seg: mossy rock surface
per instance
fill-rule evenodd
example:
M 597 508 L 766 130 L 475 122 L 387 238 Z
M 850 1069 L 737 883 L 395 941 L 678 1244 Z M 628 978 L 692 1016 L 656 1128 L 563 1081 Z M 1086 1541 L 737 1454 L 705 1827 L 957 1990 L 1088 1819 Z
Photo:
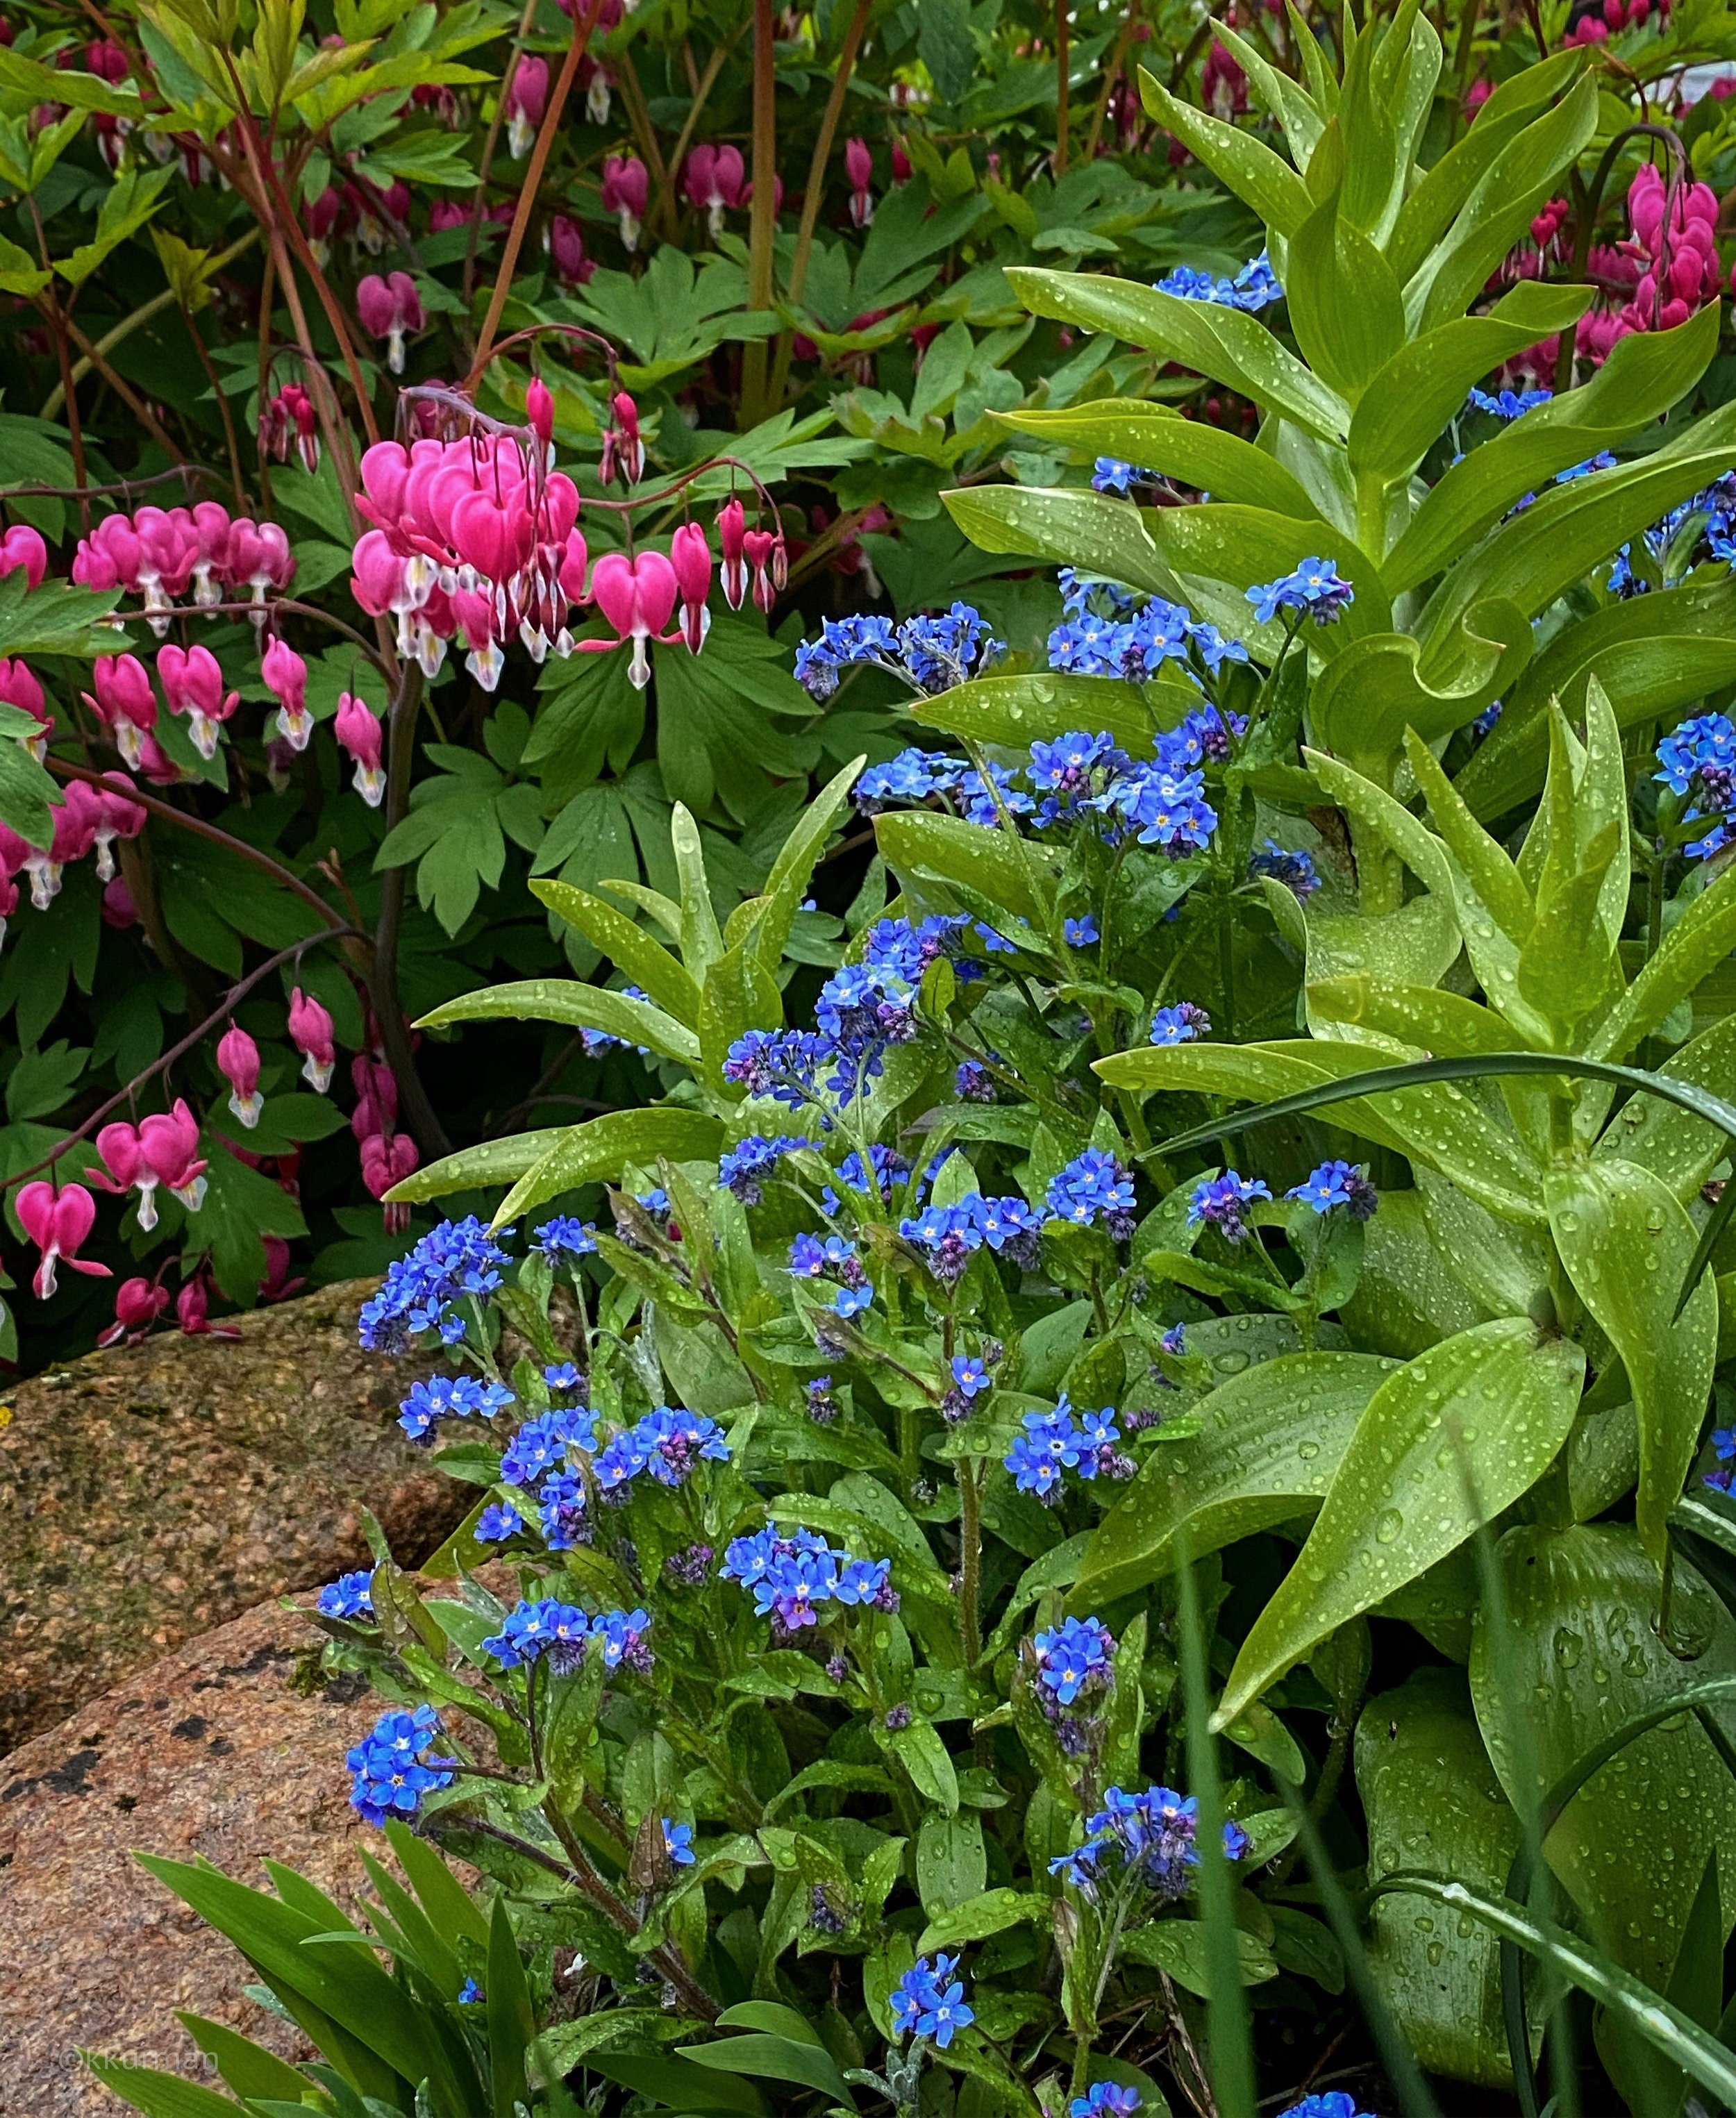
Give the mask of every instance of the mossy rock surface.
M 422 1363 L 364 1353 L 357 1342 L 356 1313 L 374 1283 L 353 1280 L 233 1320 L 238 1339 L 160 1332 L 140 1345 L 96 1353 L 16 1386 L 0 1442 L 0 1755 L 60 1721 L 183 1642 L 209 1632 L 275 1595 L 312 1588 L 368 1560 L 359 1510 L 373 1511 L 401 1564 L 418 1564 L 461 1519 L 469 1490 L 441 1475 L 396 1426 L 397 1406 Z

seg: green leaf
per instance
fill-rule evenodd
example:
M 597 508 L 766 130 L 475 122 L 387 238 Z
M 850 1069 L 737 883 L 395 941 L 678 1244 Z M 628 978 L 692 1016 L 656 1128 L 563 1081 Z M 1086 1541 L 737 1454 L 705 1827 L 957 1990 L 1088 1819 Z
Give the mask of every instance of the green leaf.
M 1271 1524 L 1312 1515 L 1326 1492 L 1369 1398 L 1399 1364 L 1366 1353 L 1296 1353 L 1262 1362 L 1218 1385 L 1197 1408 L 1197 1431 L 1155 1451 L 1090 1539 L 1070 1602 L 1081 1613 L 1118 1599 L 1169 1574 L 1176 1565 L 1176 1532 L 1185 1523 L 1194 1556 L 1201 1556 Z
M 1451 667 L 1461 628 L 1472 625 L 1476 607 L 1492 599 L 1512 604 L 1528 617 L 1541 611 L 1617 547 L 1736 463 L 1736 407 L 1725 407 L 1693 423 L 1675 442 L 1632 464 L 1593 473 L 1543 493 L 1525 511 L 1499 526 L 1450 573 L 1427 603 L 1418 624 L 1425 676 Z
M 706 2069 L 761 2079 L 792 2083 L 821 2092 L 834 2105 L 854 2109 L 854 2097 L 829 2052 L 817 2043 L 769 2033 L 751 2032 L 713 2043 L 686 2045 L 676 2048 L 681 2056 Z
M 1252 618 L 1244 595 L 1247 585 L 1274 580 L 1319 550 L 1323 539 L 1318 521 L 1301 521 L 1254 507 L 1215 503 L 1154 511 L 1153 533 L 1162 558 L 1177 575 L 1204 576 L 1226 584 L 1243 631 Z M 1382 631 L 1391 623 L 1391 610 L 1376 561 L 1342 533 L 1324 539 L 1340 573 L 1354 585 L 1356 598 L 1331 627 L 1317 630 L 1313 645 L 1327 659 L 1342 655 L 1368 632 Z
M 566 881 L 533 880 L 530 889 L 552 912 L 582 934 L 661 1008 L 691 1031 L 697 1029 L 700 998 L 698 984 L 676 958 L 613 906 Z
M 1634 1163 L 1613 1158 L 1551 1170 L 1545 1181 L 1552 1234 L 1574 1287 L 1625 1364 L 1638 1422 L 1641 1471 L 1635 1516 L 1640 1539 L 1658 1565 L 1666 1561 L 1668 1511 L 1675 1505 L 1697 1446 L 1717 1349 L 1719 1301 L 1714 1282 L 1703 1276 L 1680 1316 L 1675 1314 L 1678 1293 L 1697 1246 L 1697 1230 L 1682 1206 L 1661 1180 Z
M 1355 1783 L 1368 1821 L 1368 1880 L 1376 1884 L 1400 1869 L 1499 1891 L 1520 1845 L 1520 1822 L 1502 1793 L 1476 1726 L 1465 1679 L 1457 1671 L 1424 1670 L 1396 1690 L 1371 1699 L 1359 1721 L 1354 1745 Z M 1420 1901 L 1385 1893 L 1370 1908 L 1369 1970 L 1418 2057 L 1432 2071 L 1498 2088 L 1509 2085 L 1497 1944 L 1493 1936 L 1437 1916 Z
M 1343 443 L 1348 433 L 1351 409 L 1340 395 L 1318 379 L 1255 317 L 1227 307 L 1168 295 L 1126 280 L 1013 266 L 1005 274 L 1016 296 L 1035 313 L 1112 335 L 1236 390 L 1324 441 Z
M 1562 627 L 1506 691 L 1502 719 L 1458 775 L 1455 784 L 1469 807 L 1482 820 L 1495 819 L 1536 793 L 1543 783 L 1549 752 L 1548 701 L 1553 696 L 1570 719 L 1578 719 L 1594 672 L 1607 691 L 1619 725 L 1625 729 L 1663 718 L 1736 680 L 1736 580 L 1722 566 L 1701 568 L 1684 586 L 1621 601 Z
M 1386 561 L 1385 574 L 1393 594 L 1419 585 L 1457 559 L 1516 502 L 1560 472 L 1588 460 L 1602 450 L 1641 432 L 1690 393 L 1716 349 L 1717 333 L 1704 326 L 1704 312 L 1669 331 L 1631 335 L 1618 342 L 1608 361 L 1587 382 L 1536 408 L 1449 466 L 1418 507 Z M 1448 326 L 1448 331 L 1476 331 L 1478 321 Z M 1616 538 L 1595 556 L 1604 558 L 1622 539 Z
M 703 983 L 704 973 L 724 951 L 723 938 L 716 921 L 698 828 L 687 807 L 678 801 L 671 815 L 671 844 L 680 883 L 682 955 L 689 973 Z
M 1456 216 L 1498 154 L 1589 62 L 1583 48 L 1569 48 L 1518 72 L 1498 86 L 1464 136 L 1429 169 L 1402 206 L 1389 251 L 1391 261 L 1402 278 L 1414 272 Z
M 981 743 L 1024 749 L 1035 741 L 1055 739 L 1075 728 L 1107 728 L 1125 748 L 1143 751 L 1150 747 L 1155 721 L 1141 687 L 1114 679 L 1047 673 L 976 678 L 933 696 L 914 700 L 907 710 L 910 718 Z
M 1371 379 L 1351 423 L 1348 450 L 1352 471 L 1391 479 L 1414 469 L 1453 416 L 1462 409 L 1470 388 L 1504 361 L 1576 321 L 1592 300 L 1591 289 L 1526 283 L 1509 290 L 1486 316 L 1451 321 L 1400 347 Z
M 924 1928 L 917 1945 L 919 1955 L 938 1949 L 953 1950 L 966 1943 L 981 1940 L 1021 1923 L 1046 1926 L 1051 1917 L 1053 1901 L 1044 1895 L 1002 1886 L 979 1894 L 938 1912 Z
M 1619 1001 L 1588 1039 L 1588 1056 L 1599 1060 L 1618 1061 L 1659 1026 L 1681 1001 L 1689 997 L 1736 946 L 1736 869 L 1727 867 L 1691 899 Z
M 206 1192 L 200 1213 L 187 1219 L 188 1243 L 209 1247 L 212 1272 L 220 1289 L 234 1302 L 250 1306 L 268 1273 L 264 1238 L 267 1235 L 291 1238 L 305 1235 L 308 1230 L 299 1205 L 274 1179 L 243 1163 L 225 1147 L 207 1136 L 200 1149 L 207 1157 Z
M 1131 1961 L 1160 1970 L 1187 1991 L 1201 1997 L 1209 1997 L 1212 1991 L 1208 1930 L 1205 1921 L 1188 1918 L 1167 1918 L 1129 1930 L 1122 1937 L 1121 1954 Z M 1238 1929 L 1234 1935 L 1237 1964 L 1243 1986 L 1258 1985 L 1278 1976 L 1278 1966 L 1266 1945 L 1252 1934 Z
M 1181 586 L 1164 566 L 1136 505 L 1085 490 L 993 485 L 944 493 L 941 497 L 960 530 L 983 550 L 1016 553 L 1068 566 L 1153 594 L 1178 597 Z
M 7 47 L 0 49 L 0 89 L 30 104 L 62 104 L 80 109 L 137 120 L 143 113 L 143 104 L 137 91 L 118 88 L 98 76 L 80 69 L 51 67 L 36 59 Z
M 631 1046 L 642 1045 L 681 1063 L 697 1067 L 700 1054 L 699 1039 L 692 1031 L 660 1009 L 610 990 L 576 981 L 534 978 L 486 988 L 447 1002 L 418 1020 L 418 1028 L 442 1029 L 462 1022 L 505 1019 L 548 1021 L 602 1032 Z
M 931 1722 L 921 1716 L 914 1716 L 909 1725 L 900 1730 L 883 1732 L 877 1738 L 901 1761 L 919 1794 L 925 1800 L 936 1804 L 945 1816 L 956 1815 L 960 1801 L 956 1769 L 942 1740 Z
M 839 771 L 817 795 L 780 850 L 767 876 L 763 893 L 764 904 L 755 927 L 754 953 L 761 970 L 772 978 L 778 974 L 797 912 L 807 895 L 814 870 L 839 815 L 845 810 L 849 791 L 867 761 L 860 755 Z
M 1146 67 L 1139 69 L 1139 90 L 1146 111 L 1258 215 L 1269 228 L 1281 236 L 1294 236 L 1308 220 L 1312 203 L 1308 187 L 1283 159 L 1251 132 L 1211 115 L 1169 93 Z
M 144 171 L 132 169 L 122 171 L 101 200 L 93 240 L 78 246 L 68 257 L 55 260 L 55 270 L 76 288 L 90 277 L 119 246 L 151 219 L 173 173 L 166 169 Z M 67 99 L 62 89 L 60 99 Z
M 1494 269 L 1528 230 L 1531 219 L 1551 195 L 1557 178 L 1583 151 L 1595 132 L 1598 117 L 1597 84 L 1584 74 L 1556 107 L 1506 144 L 1474 185 L 1444 238 L 1423 261 L 1405 289 L 1407 309 L 1416 326 L 1426 330 L 1463 314 L 1484 289 Z
M 1352 640 L 1330 662 L 1314 687 L 1309 709 L 1318 738 L 1384 775 L 1397 760 L 1407 728 L 1437 743 L 1474 719 L 1484 705 L 1523 669 L 1533 647 L 1531 626 L 1517 607 L 1502 599 L 1490 599 L 1467 615 L 1446 657 L 1432 673 L 1424 672 L 1421 644 L 1410 635 L 1382 631 Z
M 297 2102 L 308 2088 L 308 2077 L 262 2046 L 226 2025 L 178 2009 L 176 2018 L 216 2068 L 226 2086 L 242 2097 L 276 2096 Z
M 1406 335 L 1404 301 L 1399 284 L 1382 253 L 1349 219 L 1341 217 L 1337 192 L 1312 211 L 1293 235 L 1285 280 L 1289 317 L 1300 348 L 1313 371 L 1355 405 L 1372 382 L 1404 349 Z
M 889 864 L 901 874 L 961 886 L 1045 932 L 1053 911 L 1055 881 L 1051 858 L 1044 849 L 999 831 L 984 830 L 963 819 L 924 812 L 902 813 L 887 812 L 874 818 L 877 844 Z
M 1498 1215 L 1523 1220 L 1544 1217 L 1539 1172 L 1527 1151 L 1474 1099 L 1433 1100 L 1419 1085 L 1479 1078 L 1483 1071 L 1530 1071 L 1536 1054 L 1500 1054 L 1475 1060 L 1434 1060 L 1405 1066 L 1380 1066 L 1382 1053 L 1372 1045 L 1300 1039 L 1265 1046 L 1143 1047 L 1095 1062 L 1095 1071 L 1113 1085 L 1145 1090 L 1183 1088 L 1218 1095 L 1263 1097 L 1280 1090 L 1277 1101 L 1261 1103 L 1258 1118 L 1248 1114 L 1193 1129 L 1167 1144 L 1165 1152 L 1245 1130 L 1246 1124 L 1330 1105 L 1337 1110 L 1335 1122 L 1378 1145 L 1391 1145 L 1451 1176 L 1470 1195 Z
M 101 2056 L 80 2048 L 79 2056 L 99 2082 L 150 2118 L 237 2118 L 243 2106 L 216 2092 L 163 2071 Z M 299 2089 L 308 2087 L 304 2077 L 295 2077 Z
M 1586 1356 L 1576 1344 L 1542 1334 L 1528 1319 L 1511 1318 L 1477 1325 L 1429 1348 L 1382 1384 L 1370 1399 L 1332 1481 L 1302 1553 L 1241 1644 L 1215 1718 L 1220 1727 L 1326 1635 L 1419 1576 L 1529 1490 L 1553 1459 L 1569 1432 L 1582 1386 Z
M 448 1155 L 422 1168 L 396 1189 L 399 1195 L 410 1203 L 422 1203 L 464 1190 L 484 1188 L 516 1182 L 565 1138 L 570 1127 L 543 1129 L 484 1143 Z
M 240 1949 L 288 2005 L 299 2000 L 326 2017 L 387 2068 L 411 2080 L 430 2079 L 438 2118 L 465 2118 L 480 2105 L 481 2090 L 463 2046 L 439 2034 L 440 2027 L 363 1949 L 320 1952 L 303 1945 L 312 1934 L 328 1930 L 331 1923 L 208 1868 L 140 1854 L 139 1863 Z
M 1620 2018 L 1624 2026 L 1653 2047 L 1661 2057 L 1702 2085 L 1727 2107 L 1736 2102 L 1736 2060 L 1718 2039 L 1701 2028 L 1683 2011 L 1572 1935 L 1535 1918 L 1509 1899 L 1474 1890 L 1461 1882 L 1408 1877 L 1391 1879 L 1384 1887 L 1435 1899 L 1449 1912 L 1479 1921 L 1502 1940 L 1517 1945 Z
M 628 1162 L 652 1167 L 660 1154 L 677 1161 L 715 1156 L 721 1140 L 721 1123 L 706 1112 L 674 1107 L 656 1107 L 608 1113 L 576 1126 L 548 1129 L 465 1150 L 417 1171 L 389 1195 L 394 1200 L 420 1204 L 456 1191 L 507 1182 L 515 1185 L 503 1217 L 527 1210 L 566 1190 L 600 1180 L 618 1181 Z
M 1736 1672 L 1736 1621 L 1678 1556 L 1671 1625 L 1698 1650 L 1687 1664 L 1657 1635 L 1658 1571 L 1630 1525 L 1590 1524 L 1556 1531 L 1529 1525 L 1508 1531 L 1495 1548 L 1507 1620 L 1499 1676 L 1487 1600 L 1479 1605 L 1470 1671 L 1479 1726 L 1508 1796 L 1535 1800 L 1537 1787 L 1581 1783 L 1545 1833 L 1545 1857 L 1572 1898 L 1590 1942 L 1660 1992 L 1666 1987 L 1707 1852 L 1715 1845 L 1721 1866 L 1736 1854 L 1736 1783 L 1695 1714 L 1681 1709 L 1689 1692 Z M 1581 1762 L 1636 1719 L 1673 1701 L 1678 1713 L 1656 1720 L 1581 1780 Z M 1726 1739 L 1736 1730 L 1736 1710 L 1710 1708 Z M 1523 1736 L 1511 1724 L 1516 1711 L 1526 1717 Z
M 1175 409 L 1139 400 L 1109 398 L 1061 410 L 1013 411 L 996 415 L 1002 424 L 1050 445 L 1064 446 L 1081 456 L 1112 456 L 1176 479 L 1223 501 L 1242 502 L 1304 520 L 1322 521 L 1319 510 L 1300 481 L 1263 448 L 1203 421 L 1187 419 Z
M 527 2051 L 537 2032 L 535 2016 L 505 1894 L 496 1896 L 492 1911 L 486 1977 L 486 2001 L 493 2118 L 513 2118 L 529 2096 L 525 2061 Z

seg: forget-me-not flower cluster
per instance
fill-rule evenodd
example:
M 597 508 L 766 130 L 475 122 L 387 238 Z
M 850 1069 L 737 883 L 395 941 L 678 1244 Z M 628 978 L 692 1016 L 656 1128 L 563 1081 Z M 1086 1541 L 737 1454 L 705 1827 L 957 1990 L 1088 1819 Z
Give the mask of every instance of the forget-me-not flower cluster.
M 868 1606 L 887 1612 L 896 1611 L 900 1598 L 891 1584 L 891 1564 L 887 1559 L 863 1560 L 829 1545 L 822 1536 L 799 1527 L 783 1533 L 769 1524 L 760 1531 L 734 1539 L 727 1548 L 720 1573 L 751 1592 L 757 1616 L 772 1615 L 787 1633 L 817 1624 L 822 1607 L 834 1602 L 847 1607 Z
M 1113 1786 L 1105 1791 L 1103 1809 L 1086 1820 L 1086 1837 L 1082 1845 L 1051 1861 L 1049 1871 L 1087 1894 L 1095 1893 L 1113 1867 L 1133 1875 L 1160 1902 L 1174 1902 L 1189 1893 L 1197 1861 L 1198 1799 L 1155 1784 L 1136 1794 Z M 1232 1820 L 1223 1826 L 1224 1851 L 1231 1861 L 1241 1859 L 1249 1849 L 1247 1834 Z

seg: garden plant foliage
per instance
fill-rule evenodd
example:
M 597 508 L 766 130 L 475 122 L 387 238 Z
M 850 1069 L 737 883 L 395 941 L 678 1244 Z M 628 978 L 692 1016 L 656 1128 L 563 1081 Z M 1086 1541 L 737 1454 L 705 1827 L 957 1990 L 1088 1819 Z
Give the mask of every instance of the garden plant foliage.
M 811 2113 L 1426 2115 L 1473 2083 L 1525 2111 L 1736 2108 L 1723 1951 L 1736 1919 L 1736 1544 L 1729 1385 L 1736 923 L 1736 449 L 1718 220 L 1736 138 L 1682 72 L 1729 41 L 1714 11 L 1535 16 L 1539 52 L 1422 7 L 1192 25 L 938 5 L 734 18 L 341 4 L 334 20 L 164 0 L 86 62 L 39 25 L 0 52 L 14 184 L 39 243 L 0 253 L 49 377 L 0 550 L 7 886 L 9 1200 L 50 1329 L 89 1330 L 96 1279 L 119 1279 L 111 1339 L 177 1320 L 284 1291 L 312 1217 L 317 1273 L 384 1268 L 358 1320 L 365 1348 L 428 1357 L 400 1418 L 474 1505 L 418 1575 L 385 1547 L 319 1596 L 324 1667 L 368 1676 L 381 1717 L 332 1773 L 378 1841 L 357 1915 L 279 1867 L 270 1888 L 152 1857 L 151 1872 L 234 1941 L 320 2056 L 299 2065 L 202 2016 L 183 2018 L 221 2088 L 93 2056 L 98 2074 L 153 2118 Z M 93 333 L 110 257 L 170 287 Z M 246 254 L 264 328 L 234 332 L 226 277 Z M 91 420 L 92 377 L 140 419 L 123 446 Z M 230 474 L 184 467 L 195 431 Z

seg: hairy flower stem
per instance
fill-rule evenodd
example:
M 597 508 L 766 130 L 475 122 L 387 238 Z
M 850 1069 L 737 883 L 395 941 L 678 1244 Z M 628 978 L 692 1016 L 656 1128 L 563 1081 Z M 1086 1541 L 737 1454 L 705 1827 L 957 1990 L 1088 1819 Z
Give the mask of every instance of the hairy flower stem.
M 957 1481 L 961 1502 L 961 1574 L 960 1622 L 961 1640 L 967 1672 L 974 1671 L 981 1658 L 980 1593 L 982 1545 L 980 1468 L 974 1459 L 961 1459 Z

